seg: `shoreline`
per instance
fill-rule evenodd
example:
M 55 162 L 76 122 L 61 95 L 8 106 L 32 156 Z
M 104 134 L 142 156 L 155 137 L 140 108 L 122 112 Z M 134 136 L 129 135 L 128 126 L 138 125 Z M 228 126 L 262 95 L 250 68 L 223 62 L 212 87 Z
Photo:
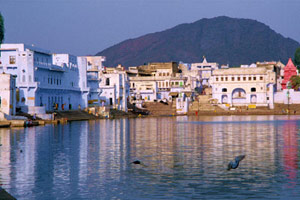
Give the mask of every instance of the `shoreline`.
M 158 115 L 154 114 L 144 115 L 139 115 L 131 112 L 125 113 L 121 113 L 115 114 L 108 118 L 103 116 L 94 116 L 96 115 L 86 113 L 86 115 L 81 117 L 81 116 L 74 114 L 74 110 L 71 114 L 65 111 L 63 117 L 58 116 L 53 120 L 27 120 L 33 122 L 27 125 L 26 120 L 10 120 L 0 121 L 0 128 L 26 127 L 37 126 L 48 124 L 62 124 L 73 121 L 85 121 L 103 119 L 114 119 L 131 118 L 162 117 L 185 116 L 233 116 L 231 115 L 239 116 L 262 115 L 287 115 L 291 116 L 300 115 L 300 113 L 294 112 L 289 113 L 287 112 L 281 112 L 274 110 L 253 110 L 241 111 L 237 110 L 233 111 L 225 111 L 225 110 L 221 112 L 219 111 L 191 111 L 185 114 L 166 114 Z

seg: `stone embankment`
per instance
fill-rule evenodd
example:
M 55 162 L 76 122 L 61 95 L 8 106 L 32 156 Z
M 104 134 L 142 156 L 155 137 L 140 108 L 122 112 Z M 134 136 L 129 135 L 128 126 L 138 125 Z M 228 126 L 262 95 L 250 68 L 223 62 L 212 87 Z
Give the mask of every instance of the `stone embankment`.
M 105 117 L 100 115 L 97 116 L 93 114 L 86 111 L 81 110 L 67 111 L 58 111 L 53 114 L 54 120 L 46 120 L 36 119 L 34 121 L 31 115 L 26 116 L 29 120 L 14 120 L 0 121 L 0 128 L 9 127 L 25 127 L 43 125 L 47 124 L 52 124 L 65 123 L 69 121 L 87 120 L 91 120 L 109 118 L 109 119 L 124 118 L 124 117 L 128 118 L 144 116 L 172 116 L 176 115 L 176 109 L 175 104 L 171 102 L 167 104 L 158 102 L 148 102 L 144 104 L 143 113 L 147 115 L 139 114 L 142 112 L 132 112 L 134 111 L 125 112 L 111 109 L 109 113 L 109 117 Z M 252 109 L 245 107 L 235 107 L 235 110 L 227 110 L 223 109 L 218 106 L 207 103 L 200 103 L 195 101 L 190 105 L 188 115 L 208 115 L 212 116 L 215 115 L 288 115 L 300 115 L 300 105 L 296 104 L 289 105 L 283 104 L 275 104 L 275 109 L 270 109 L 266 107 L 260 107 Z

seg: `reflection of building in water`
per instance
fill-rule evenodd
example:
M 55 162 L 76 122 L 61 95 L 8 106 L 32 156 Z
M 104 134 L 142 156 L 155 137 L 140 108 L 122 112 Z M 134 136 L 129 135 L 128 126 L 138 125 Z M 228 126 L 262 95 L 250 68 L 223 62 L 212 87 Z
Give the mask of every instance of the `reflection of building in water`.
M 25 128 L 24 130 L 20 130 L 20 132 L 15 133 L 11 133 L 13 138 L 10 139 L 13 140 L 17 140 L 18 148 L 17 147 L 14 157 L 15 155 L 15 167 L 12 173 L 15 175 L 14 180 L 16 184 L 15 185 L 16 191 L 32 191 L 35 185 L 34 184 L 36 180 L 34 175 L 35 171 L 36 163 L 36 128 Z M 21 184 L 23 183 L 28 183 L 26 184 Z
M 258 120 L 256 116 L 246 116 L 239 119 L 233 119 L 232 122 L 226 123 L 221 123 L 214 125 L 213 135 L 213 154 L 222 157 L 227 160 L 231 160 L 236 156 L 241 154 L 245 154 L 247 159 L 244 160 L 243 163 L 247 163 L 247 168 L 263 167 L 270 166 L 275 166 L 275 128 L 273 123 L 268 122 L 269 115 L 260 120 L 266 121 L 265 123 L 261 123 L 253 122 L 251 121 Z M 227 121 L 226 116 L 224 116 L 222 121 Z M 257 162 L 262 160 L 266 162 Z M 257 166 L 258 163 L 261 166 Z M 237 116 L 233 117 L 236 118 Z
M 100 161 L 99 165 L 100 165 L 99 173 L 103 176 L 108 179 L 119 180 L 121 171 L 127 166 L 126 159 L 127 154 L 128 150 L 127 142 L 129 141 L 128 136 L 129 138 L 128 129 L 128 119 L 120 119 L 118 120 L 103 120 L 99 121 L 99 127 L 101 127 L 99 137 L 99 150 Z M 103 179 L 99 181 L 104 185 L 106 181 Z
M 297 123 L 294 121 L 286 121 L 283 127 L 283 137 L 284 145 L 283 150 L 284 164 L 284 168 L 285 174 L 289 175 L 288 176 L 288 180 L 289 178 L 291 183 L 293 187 L 296 184 L 297 180 L 297 176 L 298 166 L 297 161 L 298 163 L 298 156 L 297 158 L 298 152 L 298 144 L 297 139 L 298 141 L 297 132 L 298 132 L 297 127 Z
M 78 185 L 82 185 L 87 184 L 88 172 L 88 138 L 89 134 L 88 129 L 88 123 L 81 123 L 79 138 L 79 160 L 78 165 L 79 169 L 78 174 Z M 77 188 L 81 189 L 83 188 L 79 187 Z M 81 190 L 80 192 L 82 192 Z
M 6 129 L 0 128 L 0 144 L 2 145 L 0 148 L 1 148 L 0 153 L 0 162 L 1 166 L 0 171 L 0 185 L 3 184 L 10 183 L 11 179 L 10 177 L 11 171 L 10 164 L 11 154 L 10 147 L 11 149 L 10 140 L 10 133 L 9 129 Z

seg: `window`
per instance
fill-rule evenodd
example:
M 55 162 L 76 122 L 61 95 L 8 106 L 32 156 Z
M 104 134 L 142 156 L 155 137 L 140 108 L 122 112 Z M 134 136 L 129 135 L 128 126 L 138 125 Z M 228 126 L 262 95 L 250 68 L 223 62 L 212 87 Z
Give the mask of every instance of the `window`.
M 219 81 L 219 79 L 220 78 L 216 77 L 216 81 Z
M 164 87 L 164 82 L 162 82 L 162 87 Z
M 166 82 L 166 87 L 168 87 L 168 82 Z
M 252 77 L 248 77 L 248 80 L 251 81 L 252 79 Z
M 230 79 L 233 81 L 236 79 L 233 77 Z
M 239 76 L 237 79 L 239 82 L 241 80 Z
M 267 97 L 267 100 L 269 100 L 269 97 Z
M 159 81 L 158 86 L 161 87 L 161 82 L 160 83 Z
M 251 92 L 256 92 L 256 88 L 251 88 Z
M 260 80 L 263 80 L 263 78 L 264 77 L 260 76 Z
M 169 76 L 169 72 L 167 72 L 167 76 Z
M 243 81 L 246 81 L 246 77 L 243 77 Z
M 227 88 L 223 88 L 222 91 L 223 92 L 227 92 Z
M 162 73 L 159 73 L 159 76 L 162 76 Z
M 179 85 L 179 82 L 175 82 L 175 85 Z
M 228 81 L 228 77 L 225 77 L 225 81 Z
M 15 64 L 16 62 L 16 57 L 14 56 L 9 56 L 9 64 Z
M 110 85 L 110 81 L 109 78 L 106 78 L 106 85 Z
M 224 81 L 224 79 L 225 78 L 221 77 L 221 81 Z
M 22 82 L 25 82 L 26 80 L 26 78 L 24 74 L 22 77 Z
M 256 79 L 255 75 L 253 78 L 254 82 Z
M 163 73 L 163 76 L 165 76 L 165 73 Z

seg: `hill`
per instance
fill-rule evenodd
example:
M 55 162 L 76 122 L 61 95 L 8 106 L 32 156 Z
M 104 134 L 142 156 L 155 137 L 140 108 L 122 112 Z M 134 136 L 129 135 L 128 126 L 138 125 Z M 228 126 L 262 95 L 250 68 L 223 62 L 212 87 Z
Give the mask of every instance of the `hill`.
M 276 32 L 266 25 L 255 20 L 247 19 L 239 19 L 222 16 L 209 19 L 202 19 L 193 23 L 179 25 L 165 31 L 148 34 L 134 39 L 129 39 L 106 49 L 96 54 L 97 55 L 106 56 L 106 66 L 115 66 L 119 64 L 126 66 L 135 66 L 150 62 L 158 62 L 181 61 L 189 63 L 202 61 L 202 56 L 205 55 L 209 61 L 216 62 L 220 64 L 228 64 L 231 66 L 238 66 L 241 64 L 249 64 L 258 61 L 281 61 L 285 64 L 289 57 L 293 57 L 296 49 L 300 44 L 296 41 L 292 39 L 284 37 Z

